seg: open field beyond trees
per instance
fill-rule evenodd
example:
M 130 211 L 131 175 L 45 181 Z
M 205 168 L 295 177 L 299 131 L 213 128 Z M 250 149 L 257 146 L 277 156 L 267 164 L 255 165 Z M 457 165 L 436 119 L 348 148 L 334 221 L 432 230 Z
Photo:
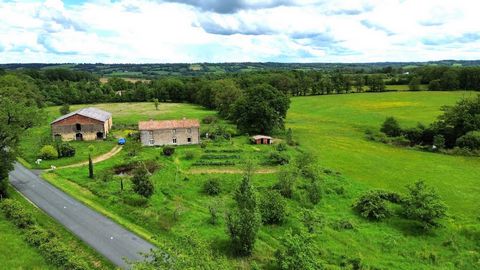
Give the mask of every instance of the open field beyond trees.
M 287 200 L 287 219 L 282 225 L 262 225 L 252 258 L 236 259 L 230 252 L 224 217 L 233 204 L 232 195 L 241 180 L 241 168 L 245 160 L 253 160 L 259 170 L 268 172 L 255 175 L 253 181 L 260 197 L 278 181 L 277 172 L 282 166 L 266 165 L 267 157 L 274 146 L 256 146 L 248 144 L 245 135 L 217 142 L 209 142 L 205 148 L 194 146 L 178 147 L 172 157 L 163 157 L 161 148 L 144 148 L 135 156 L 129 156 L 126 151 L 95 165 L 96 179 L 88 179 L 88 167 L 62 169 L 44 175 L 49 181 L 154 243 L 172 243 L 180 236 L 193 235 L 210 243 L 212 250 L 227 257 L 235 268 L 248 269 L 253 265 L 268 269 L 274 268 L 272 261 L 275 251 L 282 246 L 282 238 L 288 229 L 299 230 L 304 227 L 302 220 L 305 209 L 311 209 L 318 218 L 314 235 L 314 249 L 326 266 L 352 268 L 359 265 L 368 269 L 473 269 L 478 267 L 480 234 L 478 204 L 476 199 L 480 193 L 478 185 L 480 158 L 451 156 L 391 146 L 367 140 L 364 131 L 369 128 L 377 129 L 387 116 L 395 116 L 403 126 L 414 126 L 418 121 L 427 124 L 434 120 L 443 105 L 451 105 L 464 96 L 472 96 L 474 92 L 396 92 L 305 97 L 293 98 L 286 125 L 293 130 L 294 137 L 300 144 L 299 148 L 289 146 L 285 152 L 294 160 L 301 150 L 313 153 L 318 159 L 319 176 L 322 181 L 322 196 L 319 204 L 313 206 L 306 198 L 308 183 L 303 179 L 296 179 L 294 196 Z M 370 222 L 358 216 L 351 208 L 352 203 L 364 192 L 374 187 L 404 193 L 406 185 L 421 179 L 437 189 L 448 207 L 448 218 L 442 221 L 443 226 L 428 234 L 421 234 L 411 222 L 396 216 L 380 222 Z M 114 124 L 119 124 L 114 133 L 121 134 L 142 119 L 202 118 L 215 112 L 187 104 L 161 104 L 157 112 L 152 103 L 130 103 L 126 104 L 100 104 L 95 106 L 112 112 Z M 133 193 L 127 172 L 115 172 L 120 166 L 133 161 L 148 161 L 156 164 L 152 177 L 156 192 L 147 202 Z M 227 156 L 234 164 L 226 166 L 194 166 L 205 155 L 227 155 L 222 151 L 237 150 Z M 218 196 L 208 196 L 203 190 L 204 183 L 213 178 L 218 179 L 222 190 Z M 213 207 L 218 212 L 218 223 L 211 225 L 209 209 Z M 57 114 L 58 107 L 48 109 Z M 121 181 L 125 188 L 121 192 Z M 113 173 L 113 177 L 103 177 Z

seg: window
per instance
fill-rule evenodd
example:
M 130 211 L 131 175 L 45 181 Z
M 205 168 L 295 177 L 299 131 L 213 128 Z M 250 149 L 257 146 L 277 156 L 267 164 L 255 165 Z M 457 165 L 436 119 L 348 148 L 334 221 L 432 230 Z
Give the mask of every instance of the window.
M 177 139 L 175 138 L 173 138 L 173 143 L 176 144 L 177 143 Z
M 78 123 L 74 126 L 76 126 L 76 130 L 79 131 L 81 131 L 81 124 Z
M 188 128 L 187 131 L 189 133 L 191 133 L 192 129 L 191 131 L 191 128 Z
M 174 134 L 176 134 L 176 129 L 173 129 L 172 132 Z
M 149 141 L 150 145 L 153 145 L 154 143 L 154 139 L 150 139 Z
M 192 140 L 189 136 L 189 138 L 187 138 L 187 142 L 190 143 L 192 142 Z

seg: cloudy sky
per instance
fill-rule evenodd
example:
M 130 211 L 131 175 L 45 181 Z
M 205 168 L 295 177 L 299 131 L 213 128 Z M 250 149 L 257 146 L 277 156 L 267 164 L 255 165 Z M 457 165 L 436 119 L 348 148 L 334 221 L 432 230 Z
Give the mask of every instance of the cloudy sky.
M 480 59 L 480 1 L 471 0 L 283 0 L 84 0 L 8 1 L 0 0 L 0 63 L 28 62 L 133 63 L 218 62 L 270 61 L 281 62 L 366 62 L 389 61 L 418 61 L 452 59 Z

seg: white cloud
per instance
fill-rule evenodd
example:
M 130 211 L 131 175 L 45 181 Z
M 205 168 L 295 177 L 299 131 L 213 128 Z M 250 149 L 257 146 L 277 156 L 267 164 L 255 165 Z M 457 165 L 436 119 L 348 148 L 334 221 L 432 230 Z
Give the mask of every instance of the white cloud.
M 93 0 L 74 5 L 68 5 L 59 0 L 35 1 L 0 1 L 0 62 L 117 62 L 221 62 L 244 61 L 320 62 L 416 61 L 450 59 L 480 59 L 480 26 L 477 13 L 480 6 L 476 1 L 460 0 L 417 1 L 409 0 L 355 0 L 333 1 L 320 0 L 296 1 L 232 1 L 232 6 L 226 6 L 222 0 L 196 1 L 191 0 L 177 1 L 122 0 L 113 2 L 106 0 Z

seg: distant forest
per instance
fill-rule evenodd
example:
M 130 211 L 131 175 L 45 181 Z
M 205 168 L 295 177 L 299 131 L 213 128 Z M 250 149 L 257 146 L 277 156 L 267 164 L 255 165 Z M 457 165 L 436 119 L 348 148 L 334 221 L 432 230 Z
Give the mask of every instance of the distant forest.
M 465 61 L 453 60 L 442 60 L 444 61 L 421 62 L 389 62 L 367 63 L 275 63 L 271 62 L 259 63 L 250 62 L 240 63 L 197 63 L 191 64 L 187 63 L 179 64 L 79 64 L 43 64 L 39 63 L 23 64 L 11 63 L 13 64 L 0 64 L 0 68 L 9 70 L 26 69 L 36 69 L 65 68 L 80 71 L 85 71 L 93 73 L 101 77 L 122 77 L 151 79 L 161 76 L 199 76 L 209 74 L 219 74 L 243 72 L 273 70 L 302 70 L 306 71 L 311 70 L 323 71 L 340 70 L 344 72 L 359 74 L 366 73 L 379 73 L 406 72 L 417 67 L 430 66 L 444 66 L 448 67 L 459 66 L 480 66 L 480 60 Z

